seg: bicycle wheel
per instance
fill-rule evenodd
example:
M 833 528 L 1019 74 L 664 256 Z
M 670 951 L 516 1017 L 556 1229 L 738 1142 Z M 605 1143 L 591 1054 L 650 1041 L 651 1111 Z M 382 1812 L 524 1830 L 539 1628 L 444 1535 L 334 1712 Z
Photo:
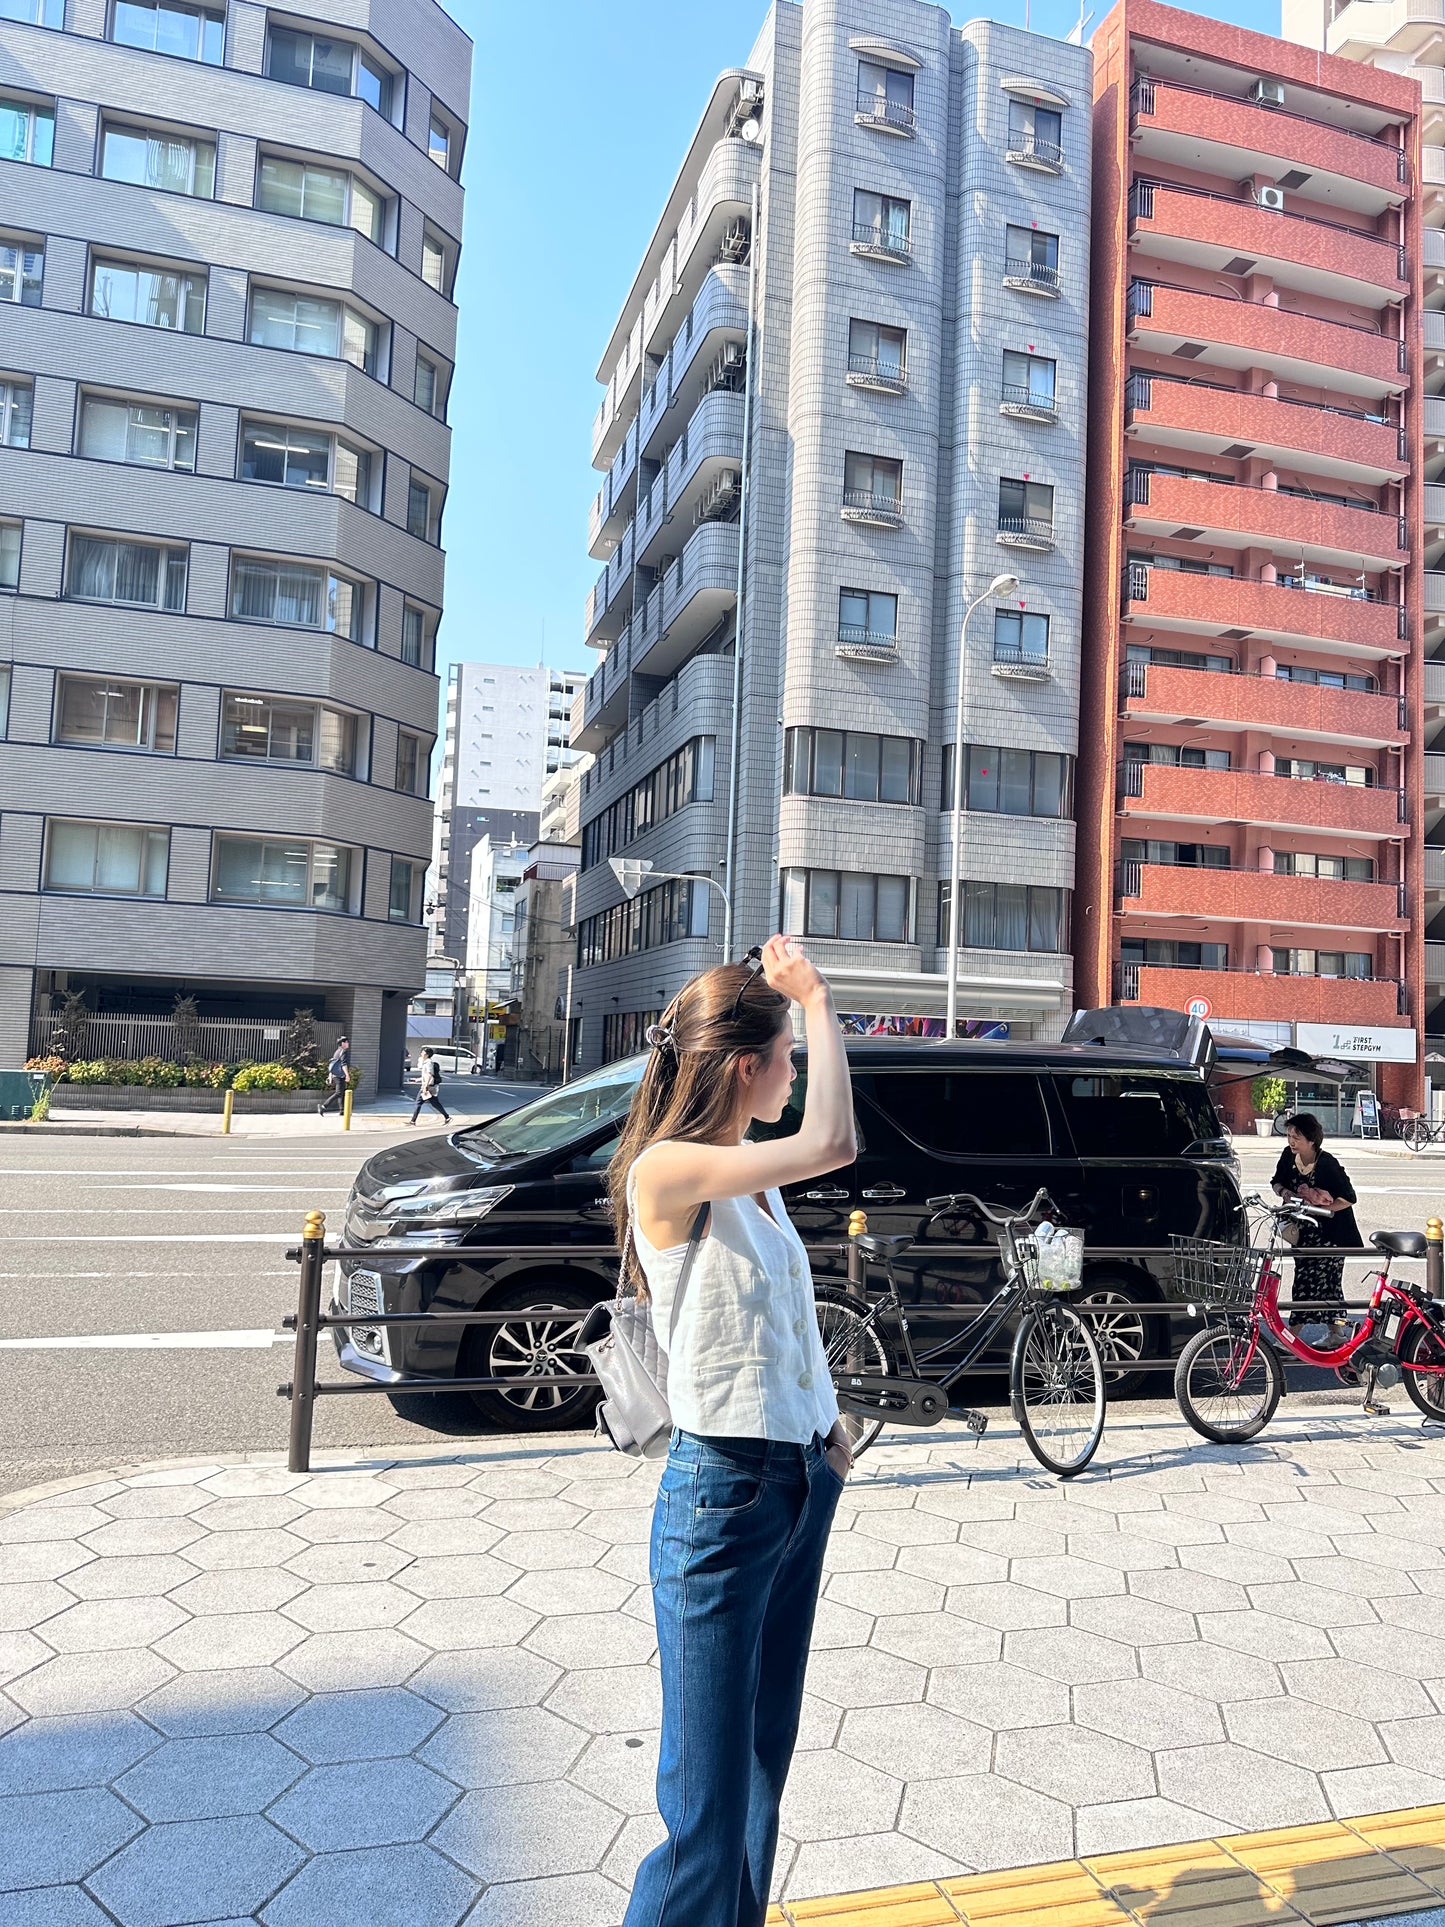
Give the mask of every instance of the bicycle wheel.
M 1411 1149 L 1418 1152 L 1431 1142 L 1432 1134 L 1429 1122 L 1422 1116 L 1410 1120 L 1402 1134 Z
M 1229 1327 L 1211 1326 L 1196 1334 L 1185 1346 L 1176 1365 L 1174 1389 L 1181 1412 L 1194 1431 L 1214 1443 L 1244 1442 L 1259 1433 L 1273 1416 L 1285 1388 L 1284 1369 L 1278 1354 L 1263 1334 L 1255 1329 L 1252 1350 L 1249 1326 L 1238 1324 Z
M 1411 1368 L 1414 1364 L 1445 1368 L 1445 1336 L 1418 1323 L 1411 1323 L 1406 1331 L 1398 1354 L 1408 1394 L 1419 1410 L 1429 1419 L 1445 1423 L 1445 1377 L 1421 1373 Z
M 1082 1471 L 1094 1455 L 1103 1432 L 1106 1403 L 1104 1369 L 1096 1341 L 1083 1320 L 1067 1305 L 1050 1302 L 1034 1305 L 1021 1321 L 1012 1353 L 1010 1372 L 1010 1404 L 1031 1452 L 1045 1468 L 1067 1479 Z
M 816 1316 L 831 1374 L 844 1372 L 887 1377 L 897 1374 L 892 1350 L 875 1325 L 866 1323 L 854 1300 L 839 1288 L 819 1287 L 815 1289 Z M 843 1412 L 842 1421 L 855 1460 L 877 1439 L 886 1421 Z

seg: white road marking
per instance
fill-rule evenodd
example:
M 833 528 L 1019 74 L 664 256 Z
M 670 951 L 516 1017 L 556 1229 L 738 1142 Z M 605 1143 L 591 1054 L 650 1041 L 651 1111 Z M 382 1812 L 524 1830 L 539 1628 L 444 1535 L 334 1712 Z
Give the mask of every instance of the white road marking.
M 0 1167 L 0 1176 L 89 1178 L 96 1177 L 144 1178 L 169 1171 L 170 1177 L 208 1177 L 226 1167 L 219 1165 L 197 1169 L 175 1168 L 163 1166 L 138 1167 L 129 1171 L 124 1169 L 82 1170 L 77 1167 Z M 355 1174 L 356 1164 L 342 1166 L 321 1167 L 293 1166 L 278 1168 L 245 1165 L 234 1167 L 245 1171 L 248 1176 L 298 1177 L 313 1174 L 340 1173 L 344 1176 Z
M 171 1271 L 120 1271 L 84 1272 L 68 1270 L 62 1274 L 40 1273 L 33 1271 L 9 1273 L 0 1272 L 0 1282 L 19 1280 L 34 1282 L 43 1277 L 47 1285 L 87 1281 L 109 1281 L 136 1279 L 164 1279 L 174 1282 L 177 1275 Z M 298 1274 L 294 1268 L 288 1268 L 288 1272 L 256 1270 L 247 1272 L 248 1280 L 285 1278 L 294 1281 Z
M 163 1333 L 140 1333 L 0 1339 L 0 1349 L 270 1349 L 273 1345 L 293 1342 L 290 1334 L 274 1332 L 270 1327 L 250 1330 L 188 1331 Z
M 6 1234 L 5 1244 L 43 1243 L 53 1247 L 56 1243 L 159 1244 L 213 1243 L 228 1244 L 259 1244 L 282 1246 L 298 1242 L 299 1234 L 283 1233 L 226 1233 L 204 1234 L 175 1232 L 154 1234 L 133 1233 L 115 1234 L 66 1234 L 58 1239 L 52 1234 Z

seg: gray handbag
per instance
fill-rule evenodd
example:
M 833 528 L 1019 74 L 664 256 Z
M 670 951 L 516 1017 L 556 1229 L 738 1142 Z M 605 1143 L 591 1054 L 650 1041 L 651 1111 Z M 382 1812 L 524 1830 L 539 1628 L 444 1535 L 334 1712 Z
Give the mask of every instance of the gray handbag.
M 594 1306 L 583 1323 L 578 1339 L 607 1395 L 598 1409 L 596 1430 L 622 1452 L 639 1458 L 666 1455 L 673 1423 L 667 1397 L 667 1358 L 658 1342 L 650 1300 L 622 1296 L 620 1276 L 616 1300 Z M 669 1325 L 669 1347 L 711 1206 L 705 1203 L 698 1209 L 674 1292 Z

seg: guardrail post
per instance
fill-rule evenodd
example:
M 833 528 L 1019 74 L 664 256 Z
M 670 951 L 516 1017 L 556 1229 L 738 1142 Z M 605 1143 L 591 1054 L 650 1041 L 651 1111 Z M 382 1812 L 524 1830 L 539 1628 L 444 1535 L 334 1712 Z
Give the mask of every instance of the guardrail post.
M 1438 1301 L 1445 1299 L 1445 1224 L 1439 1216 L 1432 1216 L 1427 1221 L 1425 1232 L 1427 1242 L 1426 1265 L 1426 1287 L 1431 1297 Z
M 353 1090 L 349 1083 L 344 1091 L 342 1115 L 342 1129 L 348 1132 L 351 1128 L 353 1101 Z
M 231 1130 L 234 1102 L 234 1092 L 229 1087 L 224 1091 L 222 1122 L 222 1134 L 230 1134 Z
M 866 1308 L 866 1289 L 867 1267 L 865 1254 L 859 1249 L 856 1240 L 867 1231 L 867 1214 L 861 1209 L 855 1209 L 850 1214 L 848 1226 L 847 1273 L 848 1294 Z
M 288 1467 L 291 1473 L 309 1473 L 314 1410 L 318 1329 L 324 1261 L 325 1217 L 321 1211 L 308 1212 L 303 1226 L 292 1384 L 289 1389 L 291 1402 Z

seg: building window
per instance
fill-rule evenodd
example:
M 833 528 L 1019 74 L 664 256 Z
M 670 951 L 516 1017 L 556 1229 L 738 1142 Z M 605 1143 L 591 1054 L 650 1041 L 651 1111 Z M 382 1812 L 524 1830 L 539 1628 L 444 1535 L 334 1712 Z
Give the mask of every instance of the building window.
M 220 66 L 224 57 L 224 13 L 176 4 L 172 0 L 114 0 L 109 37 L 114 42 Z
M 912 72 L 890 69 L 871 61 L 860 59 L 855 112 L 858 119 L 873 124 L 880 123 L 899 131 L 913 132 L 915 124 L 914 99 L 914 76 Z
M 406 525 L 409 533 L 421 540 L 434 543 L 438 540 L 437 520 L 434 508 L 435 492 L 431 485 L 413 475 L 409 482 Z
M 415 667 L 431 670 L 434 658 L 434 634 L 425 612 L 413 604 L 404 606 L 400 657 L 403 662 Z
M 203 198 L 213 198 L 216 150 L 213 142 L 130 127 L 106 125 L 101 136 L 101 174 L 106 179 Z
M 1375 877 L 1375 861 L 1368 857 L 1329 855 L 1300 852 L 1287 852 L 1275 850 L 1273 870 L 1277 874 L 1311 877 L 1328 880 L 1345 880 L 1373 882 Z
M 998 533 L 1040 541 L 1052 541 L 1054 529 L 1054 487 L 1049 484 L 1014 478 L 1000 478 L 998 498 Z
M 907 332 L 903 329 L 854 318 L 849 323 L 848 372 L 864 379 L 903 387 L 907 380 Z
M 266 71 L 269 77 L 285 84 L 362 99 L 388 120 L 393 120 L 395 96 L 401 91 L 395 84 L 395 77 L 351 41 L 273 26 L 269 30 Z
M 428 154 L 430 159 L 449 173 L 451 172 L 451 135 L 449 129 L 436 115 L 432 115 L 429 122 L 428 141 Z
M 423 738 L 407 730 L 400 730 L 398 734 L 394 788 L 399 792 L 421 796 L 426 794 L 426 746 Z
M 8 730 L 8 709 L 10 690 L 11 672 L 9 664 L 0 667 L 0 741 L 6 737 Z
M 41 305 L 44 262 L 44 248 L 24 242 L 0 242 L 0 301 L 37 307 Z
M 286 351 L 346 360 L 370 375 L 377 375 L 378 325 L 343 302 L 298 294 L 279 289 L 256 287 L 251 290 L 248 339 L 252 343 Z
M 708 886 L 688 880 L 670 880 L 578 923 L 578 967 L 588 967 L 691 938 L 706 938 L 709 927 Z
M 1374 975 L 1374 956 L 1368 952 L 1337 952 L 1311 949 L 1277 948 L 1272 951 L 1276 973 L 1345 979 L 1370 980 Z
M 444 296 L 450 298 L 452 285 L 452 268 L 451 253 L 446 243 L 431 231 L 426 229 L 423 235 L 421 265 L 422 277 L 426 284 Z
M 0 159 L 45 166 L 51 165 L 53 154 L 54 108 L 11 97 L 0 96 Z
M 88 458 L 188 472 L 195 472 L 198 411 L 166 405 L 124 401 L 86 394 L 81 403 L 79 453 Z
M 853 207 L 853 242 L 855 247 L 905 258 L 911 251 L 911 205 L 910 201 L 855 188 Z
M 844 507 L 893 515 L 902 513 L 902 461 L 855 451 L 847 451 L 845 455 L 844 484 Z
M 379 246 L 384 242 L 386 201 L 348 171 L 308 162 L 263 155 L 259 161 L 256 206 L 264 211 L 326 224 L 351 227 Z
M 619 1058 L 633 1055 L 646 1047 L 646 1033 L 649 1027 L 660 1019 L 661 1009 L 654 1008 L 649 1010 L 605 1013 L 603 1019 L 603 1042 L 602 1061 L 609 1064 Z M 611 1140 L 602 1148 L 610 1153 L 616 1140 Z
M 232 619 L 331 631 L 357 642 L 362 639 L 365 596 L 361 584 L 317 565 L 252 557 L 237 557 L 233 564 L 231 608 Z
M 1004 350 L 1001 398 L 1004 402 L 1037 410 L 1052 412 L 1055 408 L 1056 386 L 1056 362 L 1052 359 L 1018 351 Z
M 6 379 L 0 381 L 0 445 L 23 448 L 29 447 L 32 416 L 33 388 L 30 383 Z
M 62 674 L 58 679 L 54 726 L 55 743 L 157 753 L 173 753 L 175 748 L 178 690 L 175 685 L 154 685 L 121 681 L 114 678 Z
M 371 507 L 371 454 L 326 431 L 306 429 L 272 422 L 246 420 L 242 425 L 241 476 L 243 480 L 336 494 L 366 509 Z
M 1228 674 L 1234 672 L 1236 666 L 1233 658 L 1227 655 L 1165 648 L 1157 645 L 1129 643 L 1126 647 L 1126 662 Z
M 0 0 L 0 19 L 12 20 L 58 30 L 64 26 L 64 0 Z
M 1063 152 L 1061 143 L 1062 117 L 1060 112 L 1028 101 L 1010 99 L 1008 118 L 1007 158 L 1030 162 L 1048 169 L 1062 168 Z
M 916 806 L 922 802 L 922 742 L 898 736 L 799 726 L 786 731 L 784 793 Z
M 979 812 L 1067 819 L 1072 813 L 1073 758 L 1059 753 L 993 746 L 965 745 L 964 809 Z M 939 808 L 947 813 L 953 809 L 953 744 L 944 745 Z
M 222 760 L 252 761 L 303 766 L 346 775 L 356 774 L 358 718 L 348 711 L 287 698 L 226 691 L 222 696 L 220 752 Z
M 1309 759 L 1276 758 L 1275 773 L 1296 779 L 1354 786 L 1375 786 L 1378 779 L 1377 772 L 1373 766 L 1346 765 Z
M 840 590 L 838 640 L 843 644 L 890 646 L 896 642 L 898 597 L 892 593 L 850 588 Z
M 44 883 L 46 890 L 76 894 L 117 895 L 161 899 L 166 895 L 169 848 L 169 830 L 126 825 L 50 819 L 47 825 Z
M 1148 763 L 1177 767 L 1220 770 L 1228 770 L 1231 766 L 1230 750 L 1206 748 L 1196 744 L 1179 745 L 1160 742 L 1126 742 L 1124 746 L 1125 765 Z
M 1376 677 L 1366 674 L 1335 671 L 1303 666 L 1282 664 L 1275 667 L 1276 678 L 1325 687 L 1339 688 L 1362 693 L 1371 693 L 1377 689 Z
M 389 921 L 408 923 L 420 920 L 414 915 L 413 907 L 416 894 L 416 866 L 408 860 L 391 857 L 388 913 Z
M 245 837 L 225 834 L 216 836 L 211 896 L 212 901 L 347 913 L 351 910 L 353 873 L 361 867 L 353 862 L 355 853 L 346 846 L 291 837 L 277 838 Z
M 1231 868 L 1231 853 L 1228 846 L 1185 842 L 1175 840 L 1124 838 L 1121 842 L 1121 856 L 1125 861 L 1168 867 Z M 1276 857 L 1276 868 L 1280 869 L 1280 860 Z
M 858 941 L 912 943 L 913 937 L 915 886 L 913 878 L 787 867 L 781 874 L 781 923 L 784 934 Z
M 188 561 L 188 549 L 81 534 L 70 535 L 66 596 L 124 606 L 144 607 L 180 613 L 185 609 Z
M 18 588 L 22 532 L 20 523 L 0 523 L 0 589 L 14 590 Z
M 416 360 L 414 383 L 414 403 L 429 414 L 439 418 L 444 417 L 444 402 L 440 371 L 438 366 L 419 353 Z
M 1126 964 L 1143 964 L 1186 969 L 1228 970 L 1228 945 L 1224 943 L 1132 938 L 1125 937 L 1121 944 L 1121 961 Z
M 1059 236 L 1033 228 L 1025 228 L 1010 224 L 1006 229 L 1005 279 L 1056 293 L 1059 286 L 1058 250 Z
M 996 608 L 994 614 L 993 660 L 1000 664 L 1045 667 L 1049 661 L 1049 641 L 1050 619 L 1048 615 L 1013 609 Z
M 964 912 L 962 947 L 1012 951 L 1061 952 L 1069 948 L 1070 892 L 1061 888 L 1010 883 L 964 881 L 962 885 Z M 939 885 L 939 945 L 950 946 L 950 886 L 946 880 Z
M 92 262 L 89 311 L 93 316 L 200 335 L 204 331 L 207 284 L 206 274 L 150 269 L 123 262 L 98 259 Z
M 631 841 L 694 802 L 713 801 L 715 738 L 700 735 L 681 746 L 631 789 L 582 826 L 581 868 L 591 868 L 627 846 Z

